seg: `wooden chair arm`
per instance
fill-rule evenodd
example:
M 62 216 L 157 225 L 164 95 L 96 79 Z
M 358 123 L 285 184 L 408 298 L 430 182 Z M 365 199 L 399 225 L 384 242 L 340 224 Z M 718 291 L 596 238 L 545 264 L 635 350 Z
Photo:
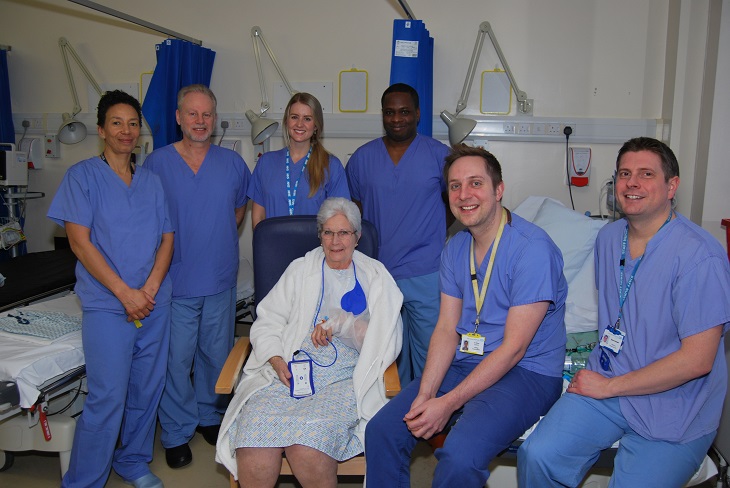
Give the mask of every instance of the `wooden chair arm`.
M 386 370 L 384 374 L 384 379 L 386 394 L 387 398 L 391 398 L 398 394 L 401 390 L 401 387 L 396 363 L 394 361 Z
M 249 337 L 240 337 L 229 354 L 225 362 L 215 386 L 215 392 L 218 394 L 230 394 L 238 380 L 241 371 L 245 360 L 252 350 Z

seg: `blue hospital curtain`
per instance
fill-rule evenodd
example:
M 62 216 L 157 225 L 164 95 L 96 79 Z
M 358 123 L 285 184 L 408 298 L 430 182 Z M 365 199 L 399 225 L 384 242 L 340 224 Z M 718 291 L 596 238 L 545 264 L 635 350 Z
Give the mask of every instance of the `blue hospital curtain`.
M 192 84 L 203 84 L 209 87 L 216 52 L 190 42 L 176 39 L 169 39 L 156 45 L 157 63 L 142 106 L 143 115 L 152 132 L 154 148 L 159 148 L 180 140 L 182 136 L 175 119 L 175 111 L 177 107 L 177 93 L 182 87 Z
M 7 51 L 4 49 L 0 49 L 0 142 L 7 143 L 15 143 L 15 132 L 12 117 L 12 112 L 10 96 L 9 73 L 7 59 Z
M 399 83 L 405 83 L 415 88 L 419 96 L 421 117 L 418 126 L 418 134 L 432 136 L 433 108 L 433 57 L 434 41 L 422 20 L 394 20 L 391 67 L 390 84 Z

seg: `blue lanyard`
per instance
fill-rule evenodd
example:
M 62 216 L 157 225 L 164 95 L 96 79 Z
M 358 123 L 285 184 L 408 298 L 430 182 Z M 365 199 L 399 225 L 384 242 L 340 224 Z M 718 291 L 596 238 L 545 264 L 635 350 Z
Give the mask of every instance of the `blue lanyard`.
M 289 215 L 294 215 L 294 209 L 298 185 L 302 175 L 306 169 L 312 150 L 311 145 L 307 154 L 300 173 L 294 185 L 293 193 L 290 184 L 290 153 L 288 147 L 286 153 L 286 181 Z
M 629 278 L 626 284 L 626 288 L 624 291 L 624 271 L 625 267 L 626 251 L 628 243 L 628 222 L 623 234 L 621 253 L 621 258 L 619 264 L 620 271 L 619 284 L 619 309 L 618 318 L 614 327 L 615 329 L 619 329 L 623 314 L 622 309 L 634 280 L 637 271 L 644 257 L 644 254 L 640 257 Z M 657 232 L 670 222 L 673 214 L 671 209 L 668 217 Z
M 335 357 L 330 364 L 326 365 L 321 364 L 314 360 L 310 354 L 306 351 L 302 350 L 298 350 L 293 353 L 293 357 L 300 353 L 305 354 L 312 362 L 318 366 L 326 368 L 331 366 L 337 361 L 338 357 L 338 352 L 336 347 L 334 343 L 330 342 L 335 352 Z M 321 271 L 322 277 L 322 284 L 320 297 L 316 312 L 314 316 L 313 323 L 313 328 L 316 324 L 316 322 L 322 306 L 324 291 L 324 271 L 325 259 L 323 258 Z M 329 318 L 325 317 L 325 322 Z

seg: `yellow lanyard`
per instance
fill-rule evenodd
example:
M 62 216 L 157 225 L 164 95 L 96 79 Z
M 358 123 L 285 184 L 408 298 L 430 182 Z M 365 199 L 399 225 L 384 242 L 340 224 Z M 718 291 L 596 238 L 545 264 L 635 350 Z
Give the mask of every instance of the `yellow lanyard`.
M 474 238 L 472 238 L 470 249 L 470 271 L 476 307 L 476 316 L 474 332 L 476 335 L 480 321 L 480 313 L 483 305 L 491 275 L 497 250 L 507 219 L 507 210 L 503 208 L 499 228 L 492 247 L 487 268 L 481 290 L 479 290 L 475 265 L 474 252 Z

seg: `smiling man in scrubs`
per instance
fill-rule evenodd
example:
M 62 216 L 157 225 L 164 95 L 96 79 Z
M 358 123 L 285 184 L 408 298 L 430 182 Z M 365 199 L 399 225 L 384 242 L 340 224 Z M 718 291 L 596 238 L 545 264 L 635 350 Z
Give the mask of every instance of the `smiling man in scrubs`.
M 346 169 L 351 198 L 361 208 L 363 220 L 371 221 L 378 230 L 379 246 L 378 257 L 392 275 L 404 296 L 403 307 L 401 311 L 404 327 L 403 347 L 398 362 L 400 380 L 404 386 L 423 372 L 429 341 L 435 326 L 439 308 L 438 271 L 438 258 L 446 240 L 447 222 L 447 211 L 442 195 L 446 188 L 443 176 L 444 159 L 450 148 L 431 137 L 416 134 L 420 114 L 418 93 L 409 85 L 398 83 L 386 89 L 381 100 L 385 136 L 374 140 L 357 149 L 348 162 Z
M 730 320 L 730 267 L 725 251 L 715 237 L 673 210 L 673 201 L 680 183 L 678 161 L 669 146 L 655 139 L 643 137 L 626 141 L 617 157 L 616 195 L 625 218 L 604 226 L 598 235 L 595 248 L 596 284 L 599 292 L 598 321 L 601 340 L 589 358 L 586 369 L 577 372 L 567 390 L 518 451 L 518 477 L 521 488 L 577 486 L 602 451 L 620 440 L 609 487 L 648 487 L 677 488 L 684 486 L 700 465 L 716 435 L 727 387 L 727 371 L 722 338 Z
M 192 85 L 179 90 L 176 117 L 183 134 L 182 140 L 154 151 L 146 158 L 145 167 L 160 175 L 169 204 L 171 217 L 176 230 L 175 248 L 170 269 L 172 281 L 172 318 L 170 348 L 166 385 L 160 405 L 159 417 L 162 429 L 161 441 L 166 450 L 166 461 L 171 468 L 179 468 L 190 463 L 193 458 L 188 443 L 197 429 L 209 444 L 215 445 L 222 416 L 226 408 L 226 397 L 214 393 L 215 383 L 233 343 L 235 315 L 236 283 L 238 264 L 238 228 L 244 217 L 250 171 L 241 157 L 233 151 L 211 144 L 211 138 L 216 122 L 216 97 L 205 85 Z

